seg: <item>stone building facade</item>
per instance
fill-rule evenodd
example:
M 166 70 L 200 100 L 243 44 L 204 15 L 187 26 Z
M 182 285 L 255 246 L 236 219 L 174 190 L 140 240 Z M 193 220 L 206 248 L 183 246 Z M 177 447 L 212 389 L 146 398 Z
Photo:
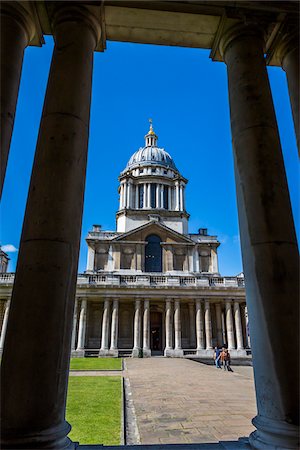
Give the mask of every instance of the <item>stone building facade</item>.
M 163 355 L 181 357 L 185 355 L 211 356 L 215 345 L 228 345 L 233 356 L 245 356 L 248 339 L 246 331 L 246 308 L 243 276 L 235 277 L 221 277 L 218 268 L 218 248 L 220 244 L 216 236 L 207 235 L 207 229 L 199 229 L 198 235 L 187 232 L 189 215 L 186 210 L 185 191 L 187 180 L 180 174 L 172 158 L 164 149 L 157 146 L 157 137 L 151 123 L 149 132 L 145 135 L 145 145 L 133 154 L 119 177 L 119 209 L 116 215 L 117 231 L 103 231 L 100 225 L 94 225 L 86 239 L 88 250 L 87 271 L 78 277 L 76 302 L 73 329 L 72 354 L 77 357 L 92 354 L 100 356 L 130 354 L 137 356 Z

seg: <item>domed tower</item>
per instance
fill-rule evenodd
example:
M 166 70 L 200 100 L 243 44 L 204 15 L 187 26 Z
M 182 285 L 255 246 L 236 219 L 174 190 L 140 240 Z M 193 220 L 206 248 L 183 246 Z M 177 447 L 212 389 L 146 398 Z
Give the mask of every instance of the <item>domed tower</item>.
M 182 234 L 187 234 L 188 230 L 188 215 L 185 208 L 185 187 L 188 181 L 179 172 L 171 156 L 164 149 L 157 146 L 158 137 L 154 132 L 151 118 L 150 121 L 150 128 L 145 137 L 145 146 L 136 151 L 129 160 L 125 168 L 121 173 L 119 177 L 120 185 L 119 190 L 120 198 L 119 209 L 116 216 L 117 220 L 117 232 L 126 232 L 134 229 L 152 220 L 159 221 L 168 227 Z

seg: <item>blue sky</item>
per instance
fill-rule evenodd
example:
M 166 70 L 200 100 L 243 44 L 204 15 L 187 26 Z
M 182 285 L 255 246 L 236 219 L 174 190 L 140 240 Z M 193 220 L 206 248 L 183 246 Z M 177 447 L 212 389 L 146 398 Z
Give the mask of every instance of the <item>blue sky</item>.
M 93 224 L 101 224 L 104 229 L 115 230 L 115 216 L 118 206 L 118 175 L 124 168 L 129 158 L 144 142 L 144 136 L 148 129 L 148 118 L 153 118 L 153 126 L 159 138 L 158 144 L 171 154 L 178 169 L 189 181 L 186 191 L 187 210 L 190 214 L 189 230 L 196 233 L 199 227 L 207 227 L 210 234 L 217 234 L 221 242 L 219 250 L 219 270 L 224 275 L 234 275 L 242 271 L 232 155 L 226 68 L 225 64 L 212 62 L 206 50 L 108 42 L 106 52 L 95 54 L 88 164 L 79 267 L 80 272 L 85 271 L 87 247 L 84 239 Z M 41 48 L 26 48 L 13 137 L 1 208 L 1 245 L 18 249 L 36 142 L 53 47 L 52 38 L 46 36 L 46 44 Z M 299 175 L 297 153 L 285 74 L 280 68 L 268 68 L 279 127 L 296 226 L 299 231 Z M 9 270 L 14 272 L 18 251 L 13 251 L 8 253 L 11 259 Z

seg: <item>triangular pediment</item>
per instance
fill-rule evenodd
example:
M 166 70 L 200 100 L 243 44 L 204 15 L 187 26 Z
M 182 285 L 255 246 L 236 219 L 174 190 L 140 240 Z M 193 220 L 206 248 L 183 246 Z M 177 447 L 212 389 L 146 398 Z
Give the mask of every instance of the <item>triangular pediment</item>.
M 118 236 L 112 240 L 113 242 L 124 241 L 133 241 L 137 242 L 140 241 L 144 241 L 147 236 L 151 234 L 156 234 L 160 237 L 163 242 L 173 242 L 185 244 L 195 244 L 191 239 L 186 236 L 181 234 L 166 226 L 159 222 L 153 220 L 139 227 L 124 233 L 120 236 Z

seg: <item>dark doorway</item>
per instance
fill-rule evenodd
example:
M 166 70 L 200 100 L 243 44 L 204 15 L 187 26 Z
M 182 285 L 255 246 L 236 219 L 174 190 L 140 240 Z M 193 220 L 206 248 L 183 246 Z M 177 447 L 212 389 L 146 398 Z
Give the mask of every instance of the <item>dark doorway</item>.
M 160 312 L 156 312 L 152 311 L 150 314 L 150 346 L 152 355 L 158 355 L 162 354 L 163 349 L 162 346 L 162 315 Z
M 146 239 L 147 245 L 146 243 L 145 256 L 145 271 L 148 272 L 162 272 L 162 249 L 160 244 L 161 240 L 159 236 L 152 234 L 154 235 L 149 235 Z

